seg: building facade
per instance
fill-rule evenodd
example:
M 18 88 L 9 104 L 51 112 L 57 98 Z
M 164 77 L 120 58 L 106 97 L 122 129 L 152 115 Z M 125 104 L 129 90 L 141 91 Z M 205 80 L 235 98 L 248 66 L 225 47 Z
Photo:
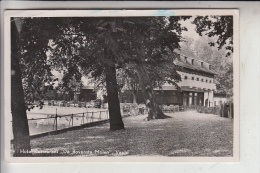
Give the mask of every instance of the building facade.
M 97 98 L 97 94 L 95 90 L 94 91 L 94 86 L 84 86 L 78 91 L 70 91 L 60 92 L 54 89 L 49 90 L 45 95 L 45 98 L 43 99 L 50 100 L 58 100 L 69 101 L 73 101 L 77 102 L 80 101 L 84 101 L 88 102 L 92 100 L 96 100 Z
M 222 104 L 227 102 L 227 96 L 226 95 L 222 93 L 223 94 L 219 93 L 214 93 L 214 106 L 220 106 Z
M 214 92 L 216 89 L 216 84 L 214 83 L 214 79 L 216 74 L 211 68 L 210 64 L 200 60 L 194 58 L 188 57 L 181 55 L 180 55 L 175 59 L 174 64 L 176 65 L 177 71 L 180 75 L 181 76 L 181 80 L 178 84 L 178 85 L 181 89 L 182 94 L 183 92 L 183 105 L 186 106 L 203 106 L 210 107 L 214 106 Z
M 213 107 L 215 102 L 214 101 L 214 92 L 216 88 L 215 80 L 214 80 L 216 73 L 211 69 L 211 65 L 209 63 L 193 58 L 182 55 L 179 54 L 173 63 L 176 67 L 178 73 L 181 77 L 181 81 L 177 83 L 177 86 L 166 84 L 160 89 L 154 89 L 154 93 L 159 104 L 169 105 L 171 104 L 178 105 L 182 105 L 187 107 L 200 106 Z M 132 97 L 130 91 L 126 91 L 120 95 L 121 102 L 132 102 Z M 144 103 L 141 90 L 137 94 L 137 103 Z
M 160 105 L 178 105 L 188 107 L 192 107 L 201 106 L 210 107 L 217 106 L 225 102 L 226 102 L 226 98 L 220 94 L 216 94 L 216 80 L 214 79 L 216 74 L 212 69 L 210 64 L 197 58 L 193 58 L 192 56 L 187 56 L 180 54 L 178 54 L 173 63 L 176 67 L 177 73 L 181 76 L 181 80 L 175 85 L 165 84 L 159 89 L 154 89 L 154 93 L 156 97 L 157 101 Z M 105 93 L 97 91 L 95 91 L 94 86 L 87 85 L 89 86 L 84 86 L 78 91 L 72 91 L 64 93 L 57 93 L 57 91 L 51 91 L 54 92 L 50 95 L 56 100 L 75 101 L 87 101 L 95 100 L 100 98 L 106 102 Z M 119 98 L 121 103 L 133 103 L 134 98 L 130 90 L 126 90 L 122 93 L 120 93 Z M 142 91 L 138 91 L 135 96 L 137 103 L 145 103 Z

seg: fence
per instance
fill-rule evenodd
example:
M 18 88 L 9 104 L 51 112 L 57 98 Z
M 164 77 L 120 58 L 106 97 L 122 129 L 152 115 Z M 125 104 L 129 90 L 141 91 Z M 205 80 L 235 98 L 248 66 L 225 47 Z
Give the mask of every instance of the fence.
M 121 112 L 122 114 L 126 113 L 130 115 L 134 115 L 135 116 L 140 114 L 145 115 L 143 114 L 148 114 L 148 110 L 145 104 L 141 104 L 137 105 L 139 104 L 129 103 L 121 103 L 120 106 L 122 108 L 122 112 Z M 175 105 L 159 105 L 159 106 L 164 113 L 165 113 L 184 111 L 184 107 L 183 106 Z
M 29 128 L 30 132 L 30 135 L 32 135 L 44 133 L 69 128 L 77 126 L 81 126 L 92 122 L 96 122 L 109 119 L 108 111 L 107 110 L 105 111 L 95 111 L 79 113 L 74 114 L 62 115 L 55 114 L 49 115 L 51 114 L 46 115 L 44 115 L 48 117 L 42 118 L 34 118 L 28 119 Z
M 216 115 L 220 115 L 220 107 L 215 106 L 217 107 L 209 107 L 199 106 L 201 107 L 197 107 L 197 112 L 201 113 L 212 114 Z
M 67 101 L 61 100 L 63 101 L 48 100 L 48 106 L 52 106 L 67 107 L 79 107 L 94 108 L 99 108 L 103 105 L 101 105 L 101 101 L 99 100 L 93 100 L 88 102 L 80 101 Z
M 28 121 L 29 128 L 30 132 L 30 135 L 36 135 L 44 133 L 52 132 L 57 131 L 64 129 L 75 128 L 73 127 L 82 126 L 91 123 L 96 122 L 100 122 L 105 120 L 109 120 L 109 113 L 107 109 L 105 110 L 100 110 L 88 111 L 80 113 L 72 113 L 64 115 L 61 115 L 57 114 L 57 106 L 56 108 L 52 106 L 48 107 L 47 105 L 46 110 L 47 111 L 52 112 L 56 110 L 56 114 L 49 113 L 43 112 L 45 113 L 31 113 L 33 118 L 29 118 Z M 136 116 L 140 114 L 147 114 L 148 112 L 147 108 L 146 108 L 145 104 L 122 103 L 120 104 L 121 110 L 121 114 L 122 116 L 126 116 L 130 115 L 132 116 Z M 177 105 L 170 105 L 168 106 L 164 105 L 160 105 L 161 109 L 166 113 L 178 111 L 182 111 L 185 109 L 181 106 Z M 65 112 L 72 109 L 70 109 L 66 110 L 66 108 L 61 108 L 65 110 L 66 111 Z M 103 105 L 106 109 L 109 105 Z M 34 118 L 38 116 L 39 114 L 38 118 Z
M 30 133 L 30 135 L 37 135 L 50 132 L 53 132 L 65 129 L 71 129 L 76 127 L 85 126 L 92 123 L 98 124 L 98 122 L 104 122 L 104 120 L 109 120 L 109 113 L 108 109 L 99 110 L 97 109 L 92 110 L 80 113 L 72 113 L 64 115 L 60 115 L 57 113 L 57 109 L 63 109 L 63 113 L 67 111 L 71 112 L 74 109 L 71 109 L 55 107 L 47 105 L 42 109 L 47 109 L 45 110 L 44 110 L 40 113 L 30 113 L 31 115 L 29 119 L 28 118 L 28 122 Z M 121 110 L 121 115 L 123 116 L 134 115 L 138 115 L 139 111 L 135 111 L 139 109 L 133 104 L 128 103 L 130 104 L 120 104 Z M 75 108 L 74 112 L 75 110 L 79 111 L 81 110 Z M 56 110 L 56 114 L 51 113 Z
M 199 113 L 204 113 L 218 115 L 222 117 L 230 118 L 234 118 L 234 104 L 232 103 L 224 103 L 219 106 L 211 107 L 198 107 L 197 110 Z
M 69 107 L 78 107 L 95 108 L 99 108 L 101 107 L 107 109 L 108 107 L 108 103 L 105 103 L 102 105 L 97 104 L 95 101 L 85 102 L 79 102 L 59 101 L 49 100 L 48 103 L 49 106 Z M 148 113 L 148 109 L 147 109 L 145 104 L 139 104 L 139 105 L 135 103 L 120 103 L 121 111 L 122 114 L 136 115 L 140 114 L 144 114 Z M 181 111 L 192 109 L 196 109 L 198 107 L 193 105 L 189 106 L 171 105 L 160 105 L 161 110 L 166 113 L 170 112 Z
M 220 109 L 220 116 L 223 117 L 234 118 L 234 106 L 233 102 L 231 103 L 227 103 L 221 104 Z
M 148 110 L 145 104 L 141 104 L 137 105 L 139 104 L 127 103 L 121 103 L 120 105 L 122 108 L 122 112 L 120 113 L 127 113 L 131 115 L 136 115 L 143 114 L 141 115 L 148 114 Z M 168 113 L 175 112 L 183 111 L 185 110 L 183 106 L 175 105 L 159 105 L 159 106 L 164 113 Z

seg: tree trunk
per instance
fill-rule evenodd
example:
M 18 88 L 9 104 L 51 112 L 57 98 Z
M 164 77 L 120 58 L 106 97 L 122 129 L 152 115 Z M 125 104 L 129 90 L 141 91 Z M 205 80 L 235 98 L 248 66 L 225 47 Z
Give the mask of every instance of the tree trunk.
M 133 101 L 133 103 L 137 103 L 137 91 L 132 91 Z
M 12 55 L 11 70 L 12 68 L 11 85 L 11 101 L 12 121 L 13 134 L 14 140 L 13 138 L 14 149 L 15 151 L 14 156 L 20 156 L 29 155 L 25 153 L 21 153 L 22 150 L 29 151 L 31 150 L 30 143 L 29 130 L 27 117 L 26 112 L 26 108 L 24 98 L 23 88 L 22 86 L 21 73 L 19 67 L 19 62 L 17 62 L 17 58 L 15 58 L 15 55 Z
M 145 69 L 142 65 L 137 65 L 136 68 L 140 83 L 140 87 L 142 90 L 146 106 L 148 109 L 148 115 L 147 120 L 154 119 L 161 119 L 169 117 L 165 115 L 160 108 L 153 93 L 153 88 L 151 82 L 147 73 Z
M 112 64 L 106 67 L 106 69 L 105 74 L 106 72 L 106 80 L 107 96 L 109 108 L 110 126 L 110 130 L 117 130 L 124 129 L 124 124 L 122 120 L 120 109 L 120 104 L 118 94 L 117 82 L 116 77 L 116 73 L 115 64 Z
M 32 155 L 25 152 L 32 150 L 31 149 L 30 144 L 30 140 L 28 122 L 26 113 L 26 109 L 24 97 L 24 93 L 22 84 L 21 71 L 19 65 L 19 34 L 16 27 L 15 22 L 12 22 L 11 25 L 11 102 L 12 120 L 13 136 L 13 140 L 14 152 L 15 150 L 14 156 L 25 156 Z M 26 151 L 24 152 L 26 153 L 22 152 L 21 151 Z

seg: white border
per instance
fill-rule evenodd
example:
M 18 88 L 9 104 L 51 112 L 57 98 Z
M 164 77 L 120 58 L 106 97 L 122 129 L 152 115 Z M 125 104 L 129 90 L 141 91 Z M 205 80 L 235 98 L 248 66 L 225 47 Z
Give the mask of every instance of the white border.
M 28 164 L 24 165 L 18 164 L 8 164 L 3 162 L 3 168 L 4 172 L 23 172 L 26 168 L 26 172 L 34 172 L 33 169 L 39 167 L 44 169 L 49 172 L 72 172 L 76 171 L 80 172 L 86 170 L 92 171 L 113 172 L 121 171 L 130 172 L 133 170 L 136 172 L 142 172 L 147 169 L 150 172 L 159 172 L 157 171 L 171 172 L 175 171 L 182 172 L 217 172 L 221 171 L 230 172 L 259 172 L 259 89 L 259 36 L 259 12 L 260 2 L 175 2 L 92 2 L 36 2 L 19 2 L 2 2 L 2 6 L 1 10 L 8 8 L 14 9 L 45 8 L 71 8 L 93 8 L 97 9 L 106 8 L 185 8 L 239 8 L 241 16 L 240 21 L 241 35 L 241 56 L 240 61 L 241 73 L 240 77 L 241 83 L 240 98 L 241 129 L 240 133 L 241 139 L 241 158 L 239 163 L 221 163 L 217 162 L 211 163 L 159 163 L 133 164 L 127 163 L 118 164 L 114 163 L 84 164 Z

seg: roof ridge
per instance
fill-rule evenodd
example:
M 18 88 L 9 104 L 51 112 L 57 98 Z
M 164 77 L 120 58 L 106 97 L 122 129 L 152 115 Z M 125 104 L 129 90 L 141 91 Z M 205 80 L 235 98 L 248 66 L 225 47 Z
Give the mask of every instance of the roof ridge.
M 210 64 L 210 63 L 203 60 L 196 55 L 195 56 L 194 51 L 192 51 L 193 55 L 194 56 L 196 57 L 191 57 L 191 55 L 187 55 L 183 52 L 187 52 L 186 53 L 188 52 L 182 49 L 176 49 L 175 52 L 180 55 L 181 55 L 190 59 L 195 59 L 195 60 L 209 64 Z

